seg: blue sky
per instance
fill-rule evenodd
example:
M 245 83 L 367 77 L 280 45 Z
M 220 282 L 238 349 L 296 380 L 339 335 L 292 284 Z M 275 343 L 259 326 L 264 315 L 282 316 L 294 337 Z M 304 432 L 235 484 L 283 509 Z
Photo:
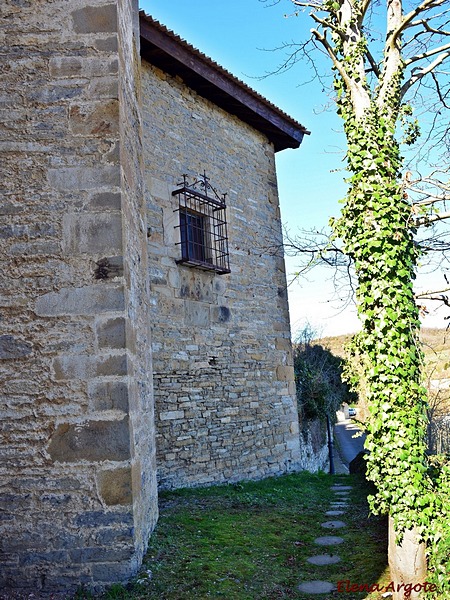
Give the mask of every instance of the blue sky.
M 313 75 L 307 65 L 299 62 L 292 68 L 276 75 L 263 76 L 275 71 L 287 56 L 287 50 L 271 51 L 286 43 L 307 41 L 312 23 L 307 14 L 285 17 L 293 12 L 293 4 L 288 0 L 272 5 L 271 0 L 264 3 L 256 0 L 139 0 L 141 8 L 260 93 L 311 131 L 298 150 L 286 150 L 277 154 L 277 168 L 282 221 L 292 234 L 302 228 L 321 228 L 326 226 L 330 217 L 339 215 L 339 201 L 345 194 L 343 163 L 345 144 L 340 121 L 333 111 L 333 104 L 326 90 L 318 80 L 312 80 Z M 343 308 L 343 304 L 335 294 L 330 271 L 318 269 L 289 286 L 289 298 L 293 336 L 308 322 L 321 335 L 335 335 L 355 331 L 359 325 L 353 307 Z M 318 73 L 326 75 L 329 71 L 328 59 L 318 52 L 314 58 Z M 298 261 L 287 257 L 288 282 L 293 278 Z

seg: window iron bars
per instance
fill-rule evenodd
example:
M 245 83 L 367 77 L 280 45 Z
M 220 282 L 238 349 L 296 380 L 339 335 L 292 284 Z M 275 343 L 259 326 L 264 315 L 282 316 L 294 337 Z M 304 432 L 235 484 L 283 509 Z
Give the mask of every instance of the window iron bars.
M 179 183 L 180 187 L 172 192 L 172 196 L 178 196 L 178 208 L 173 212 L 179 212 L 179 219 L 180 241 L 176 244 L 181 246 L 181 258 L 176 263 L 213 271 L 219 274 L 225 274 L 230 272 L 226 215 L 226 194 L 219 195 L 209 182 L 209 178 L 204 174 L 190 184 L 187 175 L 183 174 L 183 182 Z

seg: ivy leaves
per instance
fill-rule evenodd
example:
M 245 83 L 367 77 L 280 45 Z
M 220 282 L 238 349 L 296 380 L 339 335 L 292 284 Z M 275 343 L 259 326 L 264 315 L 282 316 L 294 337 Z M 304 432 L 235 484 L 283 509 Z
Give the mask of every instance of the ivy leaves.
M 358 279 L 357 304 L 363 328 L 355 341 L 354 353 L 360 357 L 366 394 L 371 416 L 367 425 L 367 477 L 375 484 L 377 492 L 369 500 L 373 513 L 388 513 L 393 517 L 395 529 L 400 533 L 413 527 L 421 532 L 430 549 L 429 560 L 433 581 L 450 594 L 449 574 L 439 561 L 450 561 L 450 465 L 442 467 L 431 475 L 426 450 L 426 391 L 422 385 L 423 354 L 418 339 L 420 323 L 412 285 L 420 255 L 414 242 L 415 226 L 411 218 L 411 208 L 404 196 L 400 178 L 402 159 L 395 135 L 397 120 L 404 121 L 406 135 L 413 141 L 418 135 L 417 124 L 406 120 L 411 116 L 409 109 L 398 105 L 401 72 L 392 78 L 392 86 L 385 100 L 389 104 L 384 112 L 374 99 L 362 118 L 357 118 L 343 81 L 336 83 L 338 110 L 343 119 L 348 142 L 347 159 L 349 188 L 340 217 L 331 223 L 335 236 L 342 240 L 346 252 L 353 258 Z M 347 378 L 358 386 L 356 375 Z

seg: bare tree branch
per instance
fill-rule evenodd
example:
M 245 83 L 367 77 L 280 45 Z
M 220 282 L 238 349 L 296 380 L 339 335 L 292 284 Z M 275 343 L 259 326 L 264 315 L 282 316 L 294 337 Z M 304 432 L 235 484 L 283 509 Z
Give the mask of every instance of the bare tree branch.
M 450 212 L 446 212 L 444 213 L 439 213 L 432 215 L 416 219 L 415 224 L 417 227 L 424 226 L 440 221 L 442 221 L 450 218 Z
M 438 7 L 444 5 L 449 0 L 424 0 L 424 1 L 403 17 L 403 18 L 399 26 L 395 32 L 395 36 L 399 36 L 404 30 L 412 25 L 414 19 L 419 15 L 430 9 Z
M 422 54 L 417 55 L 405 60 L 405 66 L 408 66 L 413 63 L 437 55 L 435 54 L 443 53 L 443 58 L 440 58 L 439 64 L 449 56 L 449 52 L 447 52 L 450 48 L 450 41 L 449 43 L 432 49 L 422 53 Z

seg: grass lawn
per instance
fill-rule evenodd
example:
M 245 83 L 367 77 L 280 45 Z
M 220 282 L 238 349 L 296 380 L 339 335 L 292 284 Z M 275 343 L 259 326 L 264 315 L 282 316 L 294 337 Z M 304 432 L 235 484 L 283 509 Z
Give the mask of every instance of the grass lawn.
M 256 482 L 164 492 L 160 493 L 160 519 L 151 540 L 148 552 L 140 575 L 126 587 L 114 586 L 102 597 L 106 600 L 119 599 L 195 600 L 218 598 L 230 600 L 271 600 L 287 598 L 311 600 L 312 595 L 300 593 L 296 587 L 303 581 L 318 579 L 333 582 L 345 580 L 360 584 L 388 583 L 386 521 L 369 515 L 366 500 L 366 484 L 359 476 L 334 476 L 304 472 Z M 325 515 L 336 495 L 329 488 L 336 482 L 352 485 L 351 500 L 344 516 L 330 517 Z M 313 596 L 325 600 L 340 597 L 346 600 L 373 599 L 380 598 L 380 594 L 337 592 Z M 340 555 L 341 562 L 328 566 L 316 566 L 305 561 L 308 557 L 327 553 Z M 313 541 L 317 536 L 340 535 L 346 540 L 334 548 L 316 546 Z M 342 519 L 348 526 L 336 533 L 322 528 L 321 523 L 331 519 Z

